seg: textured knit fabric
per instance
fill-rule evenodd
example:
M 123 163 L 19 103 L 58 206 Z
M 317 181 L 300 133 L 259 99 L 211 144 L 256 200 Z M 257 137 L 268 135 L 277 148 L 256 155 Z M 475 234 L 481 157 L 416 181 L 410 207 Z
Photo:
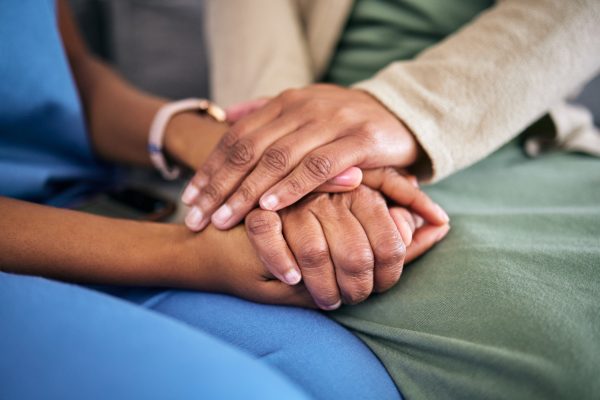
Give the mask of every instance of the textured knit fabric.
M 493 5 L 493 0 L 451 0 L 441 2 L 437 0 L 356 0 L 354 6 L 339 40 L 324 80 L 347 86 L 372 77 L 376 72 L 395 61 L 412 59 L 425 49 L 436 44 L 472 20 L 476 15 Z
M 600 160 L 584 155 L 556 153 L 532 160 L 524 156 L 518 144 L 513 142 L 480 163 L 425 190 L 449 212 L 453 226 L 446 239 L 421 258 L 406 268 L 398 285 L 386 293 L 357 306 L 343 308 L 334 314 L 334 318 L 354 330 L 382 360 L 407 399 L 439 398 L 474 399 L 596 399 L 600 397 L 600 236 Z
M 0 4 L 0 110 L 0 195 L 57 205 L 66 205 L 83 194 L 108 184 L 112 178 L 111 170 L 95 161 L 86 133 L 82 109 L 68 66 L 57 29 L 54 0 L 37 1 L 3 0 Z

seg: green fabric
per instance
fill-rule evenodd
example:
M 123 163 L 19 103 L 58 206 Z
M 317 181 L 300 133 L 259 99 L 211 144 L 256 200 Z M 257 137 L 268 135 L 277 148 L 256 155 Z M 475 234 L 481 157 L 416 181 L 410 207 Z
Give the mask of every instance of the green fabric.
M 513 142 L 478 164 L 425 190 L 450 213 L 452 228 L 447 238 L 424 256 L 406 268 L 398 285 L 387 293 L 377 296 L 358 306 L 345 307 L 330 315 L 359 335 L 381 359 L 405 397 L 409 399 L 421 398 L 600 399 L 600 160 L 583 155 L 556 153 L 532 160 L 525 157 L 517 144 Z
M 467 23 L 484 10 L 493 5 L 494 1 L 490 0 L 357 0 L 339 41 L 337 49 L 328 70 L 325 80 L 339 84 L 348 85 L 371 77 L 375 72 L 394 61 L 414 58 L 421 51 L 437 43 Z
M 517 142 L 513 142 L 481 162 L 425 190 L 450 213 L 452 228 L 447 238 L 424 256 L 406 268 L 399 284 L 391 290 L 358 306 L 344 307 L 330 315 L 359 335 L 383 362 L 404 396 L 409 399 L 421 398 L 600 399 L 600 160 L 581 155 L 556 153 L 532 160 L 523 155 Z M 494 2 L 481 0 L 357 0 L 327 75 L 327 81 L 345 85 L 368 78 L 391 62 L 410 58 L 455 31 Z

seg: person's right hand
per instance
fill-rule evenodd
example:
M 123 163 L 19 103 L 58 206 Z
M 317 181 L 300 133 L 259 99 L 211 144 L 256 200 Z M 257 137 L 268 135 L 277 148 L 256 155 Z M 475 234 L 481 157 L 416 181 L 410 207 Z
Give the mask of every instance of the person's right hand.
M 209 226 L 201 236 L 211 243 L 206 247 L 210 249 L 210 254 L 197 254 L 197 257 L 201 257 L 213 265 L 210 286 L 210 290 L 229 294 L 249 300 L 261 303 L 274 304 L 280 304 L 311 308 L 316 307 L 309 292 L 304 285 L 291 286 L 278 280 L 263 264 L 252 247 L 243 225 L 239 225 L 228 231 L 221 231 Z M 189 245 L 194 247 L 193 238 Z
M 411 211 L 419 210 L 426 223 L 403 208 L 395 207 L 388 209 L 385 199 L 378 191 L 362 186 L 351 192 L 339 194 L 312 194 L 298 203 L 277 213 L 259 209 L 253 210 L 247 217 L 245 222 L 249 237 L 265 266 L 281 280 L 293 286 L 302 279 L 317 305 L 322 309 L 329 310 L 339 307 L 341 303 L 355 304 L 364 300 L 373 292 L 382 292 L 393 286 L 399 279 L 404 263 L 410 261 L 424 253 L 445 236 L 449 228 L 446 219 L 440 216 L 437 206 L 407 178 L 400 175 L 392 169 L 368 172 L 365 176 L 366 181 L 380 190 L 384 189 L 403 204 L 412 206 Z

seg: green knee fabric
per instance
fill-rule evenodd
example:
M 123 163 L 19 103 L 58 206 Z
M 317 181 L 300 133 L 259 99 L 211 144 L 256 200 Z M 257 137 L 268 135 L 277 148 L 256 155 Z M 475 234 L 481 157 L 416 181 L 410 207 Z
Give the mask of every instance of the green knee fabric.
M 426 188 L 427 192 L 450 213 L 452 228 L 447 238 L 424 256 L 406 268 L 398 285 L 385 294 L 376 296 L 359 306 L 344 307 L 330 315 L 359 335 L 380 358 L 406 398 L 599 399 L 600 390 L 600 160 L 581 155 L 556 153 L 532 160 L 523 155 L 515 140 L 485 160 L 435 185 Z M 357 0 L 326 76 L 330 82 L 347 85 L 371 76 L 390 62 L 410 58 L 458 29 L 492 4 L 489 0 Z
M 478 164 L 425 190 L 450 213 L 452 228 L 448 236 L 431 251 L 405 269 L 399 284 L 386 294 L 376 296 L 362 305 L 342 308 L 331 316 L 358 334 L 381 359 L 406 398 L 478 398 L 541 399 L 554 398 L 600 399 L 600 191 L 600 160 L 582 155 L 555 153 L 533 160 L 525 157 L 517 144 L 513 142 Z

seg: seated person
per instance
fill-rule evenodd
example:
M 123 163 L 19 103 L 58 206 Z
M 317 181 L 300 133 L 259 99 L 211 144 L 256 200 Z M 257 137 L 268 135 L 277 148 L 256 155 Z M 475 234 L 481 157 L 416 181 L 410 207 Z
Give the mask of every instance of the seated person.
M 256 97 L 260 99 L 229 109 L 237 122 L 204 164 L 184 194 L 184 200 L 194 207 L 186 224 L 194 231 L 210 225 L 225 230 L 239 222 L 258 201 L 264 210 L 277 211 L 299 200 L 314 188 L 351 166 L 366 168 L 385 166 L 409 168 L 424 181 L 439 182 L 426 190 L 452 213 L 454 227 L 449 239 L 408 269 L 399 285 L 368 302 L 328 314 L 358 334 L 382 360 L 404 396 L 411 398 L 597 398 L 600 390 L 596 372 L 600 367 L 600 309 L 597 302 L 600 285 L 600 210 L 599 161 L 580 154 L 551 154 L 532 161 L 521 154 L 521 140 L 529 154 L 548 146 L 600 154 L 598 134 L 589 115 L 564 104 L 565 97 L 597 73 L 600 66 L 598 46 L 600 5 L 597 1 L 566 2 L 558 0 L 538 1 L 343 1 L 263 1 L 231 3 L 217 0 L 207 2 L 214 98 L 224 106 Z M 536 139 L 517 137 L 526 126 Z M 330 83 L 311 85 L 315 80 Z
M 398 397 L 397 390 L 376 357 L 356 337 L 315 311 L 263 306 L 200 291 L 222 292 L 261 302 L 330 309 L 364 300 L 372 291 L 386 291 L 398 281 L 404 264 L 427 251 L 448 232 L 447 215 L 407 178 L 394 169 L 368 169 L 358 181 L 351 179 L 359 170 L 350 169 L 321 186 L 320 191 L 345 191 L 337 194 L 315 193 L 280 214 L 256 209 L 243 224 L 225 232 L 210 228 L 197 235 L 183 226 L 106 218 L 67 209 L 88 195 L 114 183 L 116 172 L 113 163 L 152 165 L 147 149 L 148 132 L 166 101 L 134 90 L 86 51 L 64 1 L 47 1 L 46 7 L 13 0 L 0 5 L 0 28 L 6 40 L 0 42 L 3 105 L 0 111 L 1 190 L 0 295 L 2 394 L 10 398 L 179 397 L 221 397 L 302 398 L 306 392 L 315 397 Z M 173 159 L 191 168 L 202 162 L 228 126 L 192 111 L 176 115 L 166 126 L 163 149 Z M 135 306 L 87 288 L 23 275 L 35 275 L 83 284 L 106 285 L 101 290 L 141 305 Z M 206 333 L 216 332 L 281 370 L 287 377 Z M 35 385 L 26 379 L 35 370 Z M 153 287 L 190 289 L 186 291 L 157 289 Z M 389 207 L 387 201 L 409 208 Z M 367 372 L 350 362 L 358 360 Z M 233 375 L 237 385 L 229 384 Z

